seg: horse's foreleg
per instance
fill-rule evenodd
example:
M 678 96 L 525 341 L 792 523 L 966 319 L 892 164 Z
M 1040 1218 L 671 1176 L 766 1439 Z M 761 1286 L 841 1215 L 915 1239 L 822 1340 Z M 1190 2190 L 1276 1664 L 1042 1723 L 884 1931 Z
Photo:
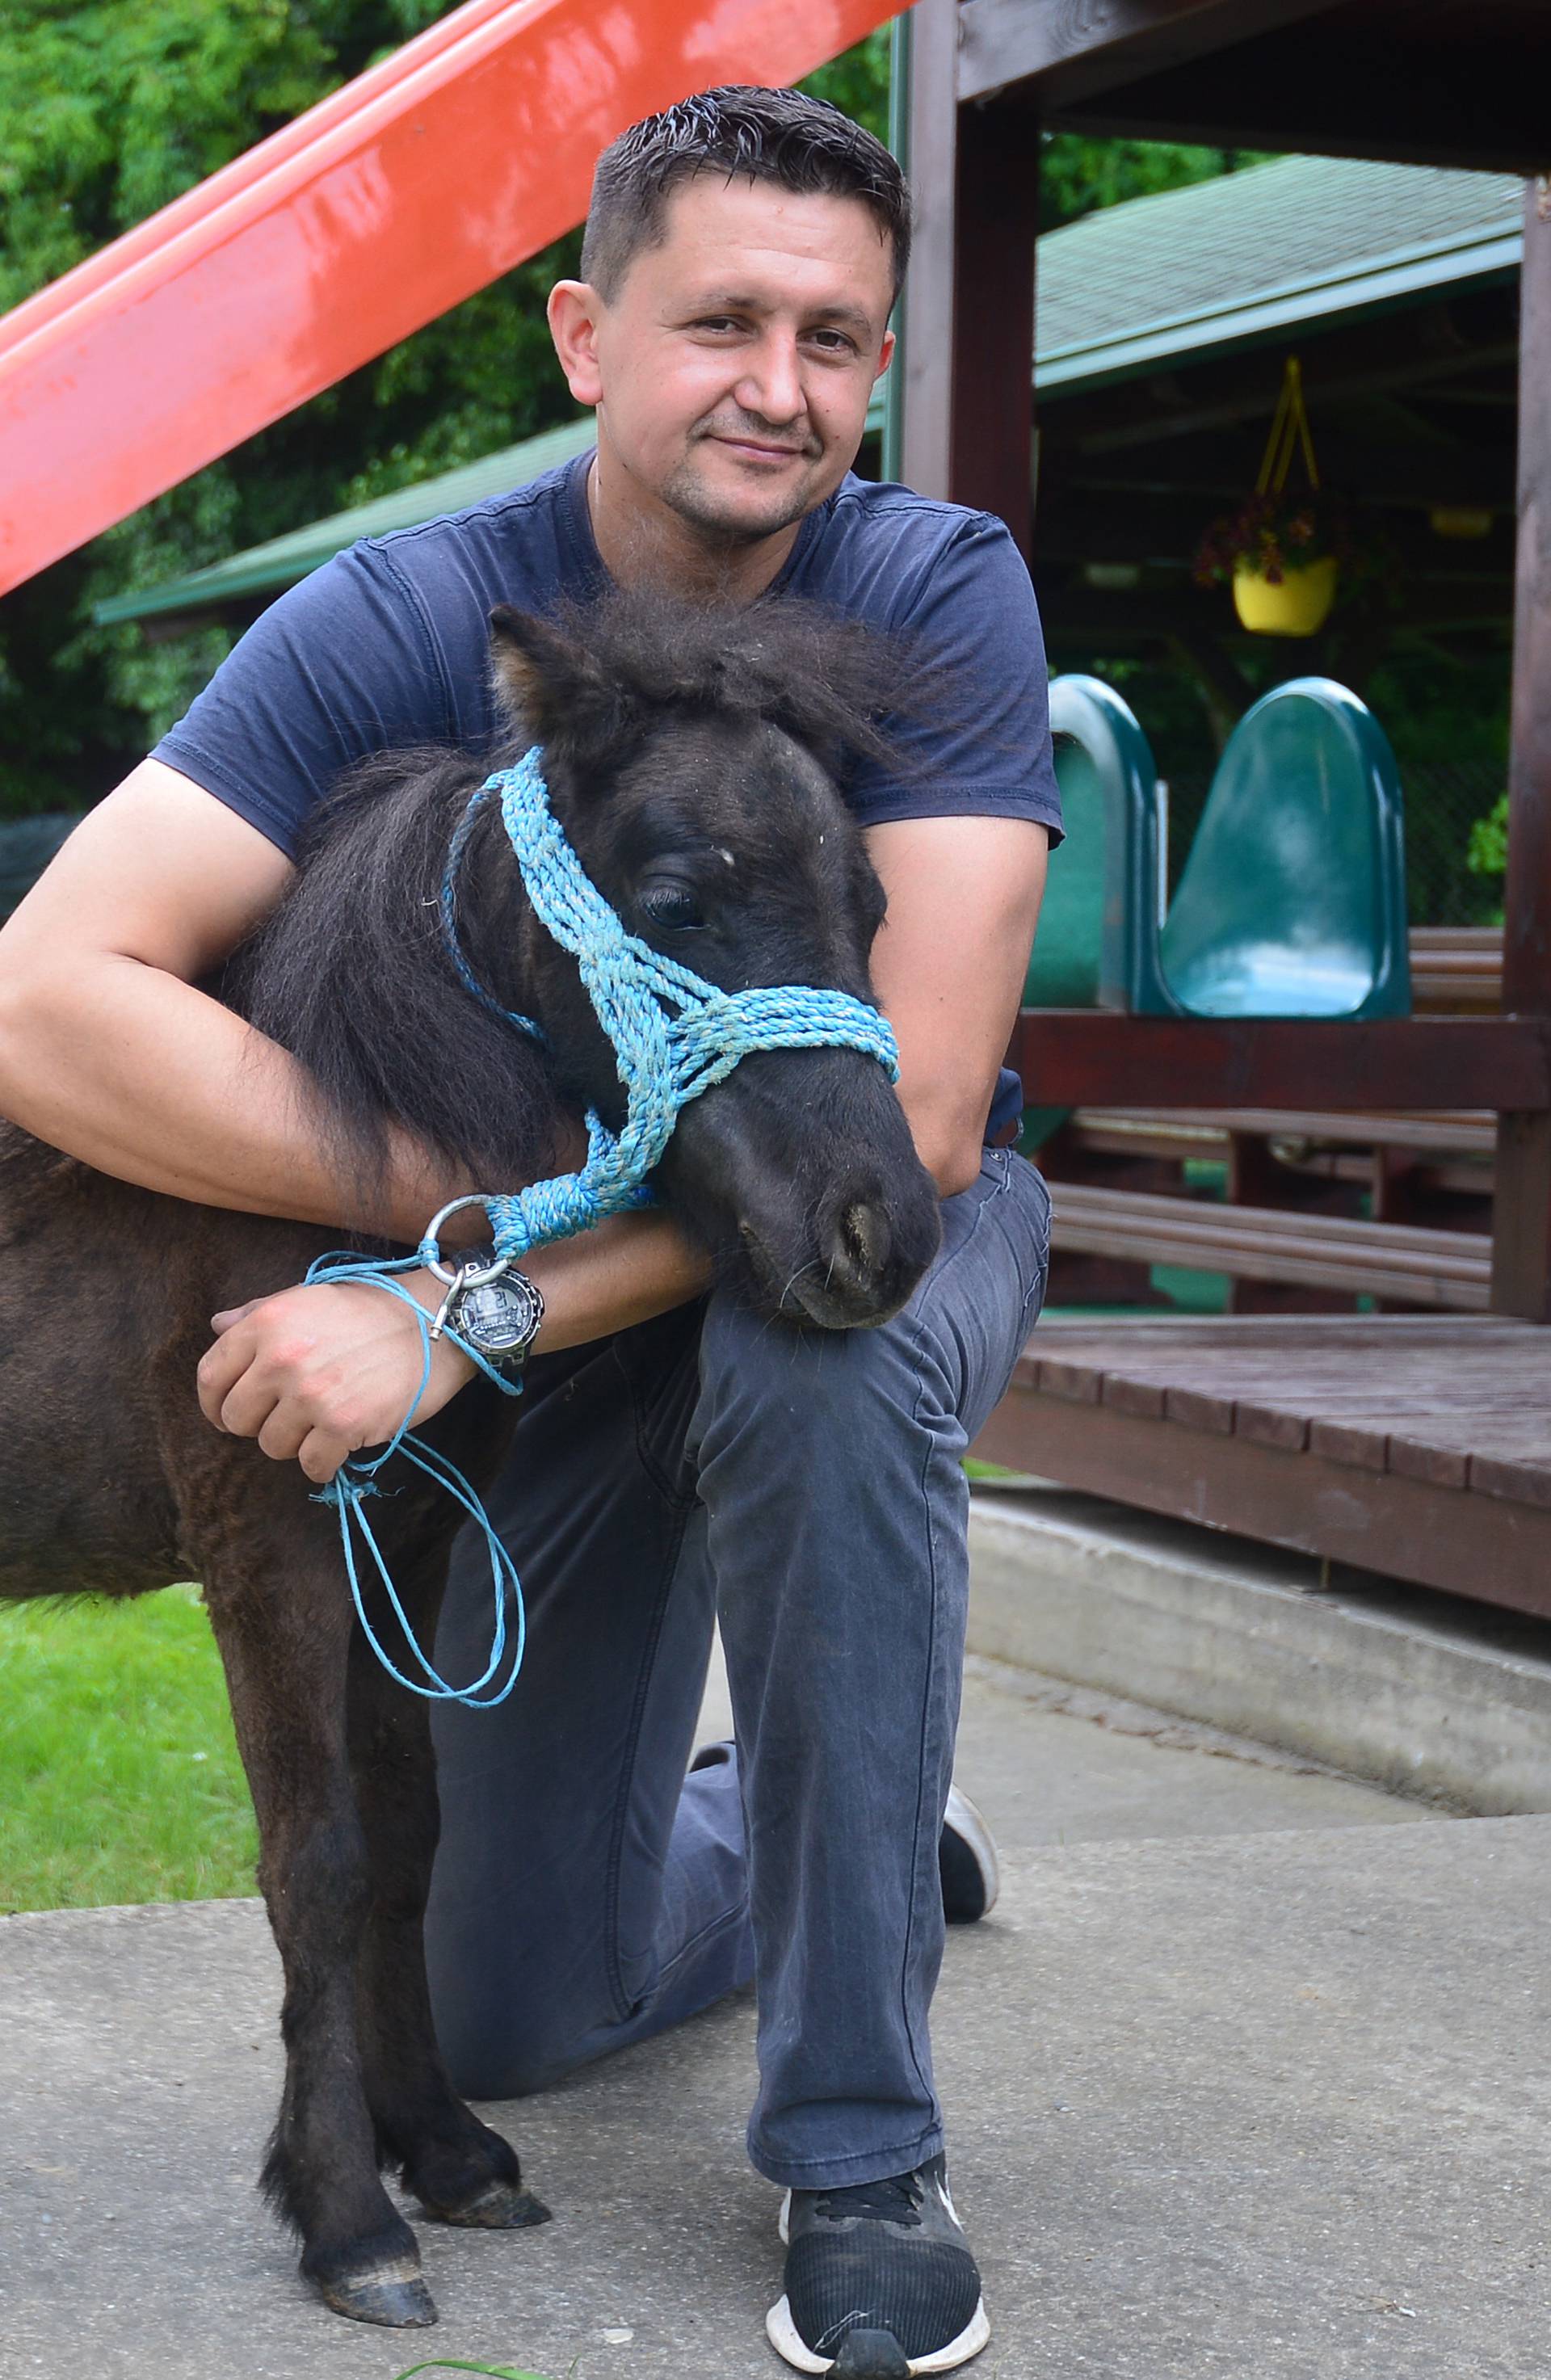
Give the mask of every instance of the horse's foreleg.
M 354 1794 L 346 1748 L 346 1676 L 353 1614 L 330 1548 L 317 1542 L 328 1523 L 305 1511 L 273 1541 L 206 1565 L 207 1595 L 226 1673 L 236 1732 L 257 1812 L 261 1840 L 260 1879 L 284 1968 L 283 2031 L 287 2069 L 282 2102 L 262 2179 L 267 2196 L 302 2235 L 302 2268 L 334 2311 L 365 2321 L 398 2326 L 435 2321 L 414 2236 L 382 2187 L 357 2035 L 357 1953 L 371 1899 L 367 1845 Z
M 423 1919 L 438 1832 L 435 1767 L 426 1703 L 393 1682 L 358 1633 L 352 1644 L 349 1694 L 349 1744 L 357 1803 L 366 1840 L 373 1893 L 357 1961 L 359 2035 L 367 2098 L 375 2122 L 380 2157 L 401 2168 L 405 2183 L 436 2220 L 479 2228 L 523 2228 L 546 2221 L 549 2211 L 523 2186 L 518 2155 L 502 2137 L 478 2120 L 454 2093 L 435 2044 L 425 1971 Z M 421 1645 L 432 1643 L 446 1564 L 445 1546 L 416 1561 L 395 1560 L 394 1578 Z

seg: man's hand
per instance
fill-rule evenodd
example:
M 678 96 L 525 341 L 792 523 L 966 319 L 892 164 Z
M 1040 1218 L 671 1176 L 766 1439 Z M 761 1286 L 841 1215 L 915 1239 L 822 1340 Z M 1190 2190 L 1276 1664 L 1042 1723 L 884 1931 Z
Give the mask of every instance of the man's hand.
M 261 1450 L 276 1460 L 297 1459 L 309 1478 L 325 1484 L 356 1450 L 386 1442 L 405 1419 L 419 1385 L 423 1361 L 421 1337 L 413 1317 L 399 1300 L 378 1289 L 350 1282 L 301 1285 L 212 1317 L 217 1338 L 198 1366 L 199 1401 L 208 1421 L 226 1433 L 256 1438 Z M 444 1339 L 432 1342 L 430 1374 L 416 1419 L 430 1418 L 473 1377 L 475 1367 L 460 1349 Z M 405 1277 L 406 1286 L 431 1293 L 433 1280 L 418 1274 Z

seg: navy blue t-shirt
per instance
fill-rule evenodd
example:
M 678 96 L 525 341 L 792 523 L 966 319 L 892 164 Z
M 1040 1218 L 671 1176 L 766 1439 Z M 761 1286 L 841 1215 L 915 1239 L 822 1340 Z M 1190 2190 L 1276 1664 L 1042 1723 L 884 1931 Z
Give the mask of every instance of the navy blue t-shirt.
M 293 856 L 308 813 L 345 767 L 386 748 L 443 742 L 481 755 L 503 730 L 490 662 L 489 613 L 500 601 L 541 613 L 562 598 L 586 599 L 609 584 L 592 533 L 586 494 L 589 453 L 500 498 L 346 550 L 279 599 L 245 636 L 154 755 L 211 792 Z M 926 815 L 978 814 L 1040 820 L 1060 839 L 1060 808 L 1050 752 L 1045 658 L 1034 595 L 1024 562 L 1000 520 L 852 476 L 801 525 L 791 554 L 766 598 L 797 594 L 885 631 L 906 632 L 947 672 L 954 697 L 943 720 L 902 728 L 911 764 L 895 777 L 872 761 L 857 761 L 842 789 L 864 826 Z M 1016 1077 L 1004 1073 L 989 1126 L 998 1130 L 1018 1109 Z

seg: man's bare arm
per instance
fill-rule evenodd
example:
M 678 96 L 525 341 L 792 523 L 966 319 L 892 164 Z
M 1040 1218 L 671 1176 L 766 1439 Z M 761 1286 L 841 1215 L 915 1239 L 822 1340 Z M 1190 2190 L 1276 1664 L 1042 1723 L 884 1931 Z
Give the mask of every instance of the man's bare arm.
M 1049 838 L 1044 826 L 1028 820 L 947 816 L 883 824 L 868 832 L 868 849 L 889 896 L 889 915 L 873 951 L 873 972 L 878 996 L 896 1032 L 903 1060 L 899 1093 L 923 1160 L 945 1197 L 969 1186 L 978 1172 L 985 1123 L 1017 1010 L 1044 886 Z
M 321 1223 L 362 1225 L 413 1238 L 435 1202 L 441 1172 L 406 1137 L 370 1214 L 329 1165 L 307 1123 L 299 1069 L 288 1055 L 196 988 L 273 908 L 294 871 L 283 854 L 251 825 L 175 771 L 148 759 L 80 825 L 0 934 L 0 1111 L 39 1136 L 116 1177 L 195 1201 Z

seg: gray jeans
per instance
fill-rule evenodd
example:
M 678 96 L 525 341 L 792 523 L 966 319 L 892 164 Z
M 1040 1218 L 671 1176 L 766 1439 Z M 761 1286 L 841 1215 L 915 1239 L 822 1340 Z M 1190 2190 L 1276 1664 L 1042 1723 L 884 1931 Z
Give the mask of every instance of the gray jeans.
M 483 2099 L 528 2093 L 585 2060 L 667 2027 L 752 1977 L 757 1981 L 759 2087 L 747 2137 L 754 2166 L 777 2184 L 810 2188 L 864 2181 L 915 2167 L 942 2145 L 927 2023 L 944 1939 L 937 1851 L 957 1726 L 967 1599 L 965 1448 L 1000 1395 L 1044 1294 L 1049 1199 L 1037 1172 L 1015 1154 L 988 1150 L 976 1184 L 944 1204 L 942 1252 L 904 1311 L 883 1329 L 835 1333 L 773 1327 L 723 1294 L 592 1345 L 534 1363 L 512 1462 L 488 1505 L 522 1573 L 530 1622 L 526 1667 L 513 1697 L 492 1712 L 436 1712 L 443 1827 L 428 1920 L 428 1953 L 438 2034 L 458 2087 Z M 461 1547 L 436 1646 L 442 1675 L 477 1675 L 489 1650 L 489 1560 Z M 737 1742 L 685 1777 L 716 1620 L 726 1649 Z

